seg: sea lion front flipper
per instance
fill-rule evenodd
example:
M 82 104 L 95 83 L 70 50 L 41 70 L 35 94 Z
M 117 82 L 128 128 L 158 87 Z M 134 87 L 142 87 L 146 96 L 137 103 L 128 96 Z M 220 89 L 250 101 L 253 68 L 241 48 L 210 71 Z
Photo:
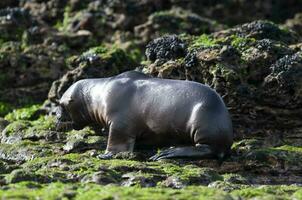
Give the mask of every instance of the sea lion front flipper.
M 162 159 L 181 158 L 210 158 L 214 157 L 214 154 L 210 147 L 207 145 L 197 145 L 199 146 L 182 147 L 172 148 L 162 151 L 158 154 L 155 155 L 150 158 L 150 160 L 155 161 L 161 160 Z
M 135 142 L 135 138 L 132 133 L 133 133 L 131 127 L 123 126 L 123 123 L 112 123 L 110 127 L 109 128 L 109 134 L 105 154 L 99 155 L 98 158 L 103 159 L 112 159 L 114 155 L 120 152 L 133 152 L 133 150 Z

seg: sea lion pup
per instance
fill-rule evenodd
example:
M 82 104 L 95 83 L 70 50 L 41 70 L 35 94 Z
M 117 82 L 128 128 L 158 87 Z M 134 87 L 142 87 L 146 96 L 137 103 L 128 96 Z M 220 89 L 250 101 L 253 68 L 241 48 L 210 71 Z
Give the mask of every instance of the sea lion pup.
M 222 99 L 214 90 L 207 86 L 196 82 L 189 81 L 153 78 L 142 73 L 134 71 L 128 71 L 114 77 L 94 79 L 85 79 L 76 82 L 65 92 L 60 100 L 60 105 L 57 114 L 58 126 L 67 122 L 72 125 L 74 129 L 80 129 L 88 125 L 98 125 L 108 129 L 109 133 L 106 151 L 100 158 L 110 158 L 116 153 L 125 151 L 132 152 L 135 144 L 143 146 L 151 146 L 155 147 L 164 146 L 174 146 L 179 145 L 179 147 L 167 149 L 152 157 L 151 160 L 157 160 L 171 158 L 215 158 L 222 159 L 230 153 L 230 149 L 233 142 L 233 136 L 232 123 L 227 109 Z

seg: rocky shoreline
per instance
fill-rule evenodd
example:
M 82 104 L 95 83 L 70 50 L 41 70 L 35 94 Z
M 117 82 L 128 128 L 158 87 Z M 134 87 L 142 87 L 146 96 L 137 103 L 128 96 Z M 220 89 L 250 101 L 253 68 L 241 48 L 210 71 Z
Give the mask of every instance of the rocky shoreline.
M 191 199 L 302 199 L 302 172 L 300 164 L 302 160 L 302 49 L 301 19 L 301 1 L 277 1 L 276 5 L 267 1 L 232 1 L 228 3 L 173 0 L 141 1 L 122 1 L 80 0 L 20 1 L 0 1 L 0 197 L 6 199 Z M 112 160 L 100 160 L 95 157 L 104 151 L 106 144 L 106 132 L 95 127 L 88 127 L 79 131 L 59 132 L 55 130 L 53 113 L 59 98 L 71 84 L 80 79 L 112 76 L 128 70 L 138 70 L 155 77 L 197 81 L 211 86 L 222 96 L 232 116 L 235 138 L 231 157 L 220 166 L 216 160 L 166 160 L 154 162 L 147 161 L 158 149 L 119 154 Z M 238 11 L 251 7 L 245 14 Z

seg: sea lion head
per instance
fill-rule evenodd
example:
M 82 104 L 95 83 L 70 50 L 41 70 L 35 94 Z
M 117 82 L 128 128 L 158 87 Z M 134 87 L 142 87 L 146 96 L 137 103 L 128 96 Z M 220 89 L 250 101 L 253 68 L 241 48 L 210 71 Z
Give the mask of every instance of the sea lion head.
M 61 105 L 59 105 L 56 110 L 56 130 L 59 131 L 65 131 L 72 130 L 73 128 L 73 124 L 74 124 L 69 114 L 65 108 Z

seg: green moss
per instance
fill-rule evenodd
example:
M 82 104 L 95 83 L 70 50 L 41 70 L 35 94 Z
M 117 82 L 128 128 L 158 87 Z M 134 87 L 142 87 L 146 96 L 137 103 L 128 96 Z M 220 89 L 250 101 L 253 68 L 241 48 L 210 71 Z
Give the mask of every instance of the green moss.
M 232 148 L 233 150 L 248 149 L 246 150 L 250 149 L 257 148 L 261 147 L 263 142 L 261 140 L 257 139 L 242 139 L 244 140 L 237 141 L 233 143 Z
M 192 49 L 192 47 L 196 48 L 201 47 L 209 47 L 217 45 L 217 40 L 216 40 L 212 37 L 208 35 L 204 34 L 201 35 L 196 37 L 192 37 L 194 38 L 190 46 Z
M 28 120 L 32 119 L 38 116 L 35 116 L 40 107 L 40 105 L 34 105 L 30 106 L 18 109 L 12 110 L 14 111 L 10 113 L 5 116 L 5 119 L 9 121 L 24 120 Z
M 101 186 L 94 184 L 65 184 L 60 182 L 48 184 L 42 184 L 38 185 L 34 183 L 30 182 L 23 182 L 25 183 L 10 184 L 6 190 L 0 190 L 0 196 L 5 199 L 18 199 L 22 198 L 31 199 L 44 199 L 48 200 L 59 199 L 70 199 L 70 198 L 78 200 L 87 199 L 92 199 L 90 200 L 99 199 L 107 200 L 110 199 L 123 199 L 127 200 L 138 199 L 163 199 L 161 200 L 170 199 L 190 199 L 194 200 L 217 199 L 231 199 L 230 195 L 222 191 L 215 189 L 204 187 L 189 187 L 185 189 L 177 190 L 172 189 L 154 188 L 121 187 L 117 186 Z
M 73 187 L 74 186 L 61 183 L 53 183 L 49 185 L 44 185 L 40 184 L 38 185 L 33 182 L 20 182 L 22 183 L 12 184 L 10 185 L 8 190 L 0 190 L 0 196 L 4 199 L 31 199 L 29 200 L 40 199 L 50 200 L 59 199 L 68 199 L 66 194 L 73 188 Z
M 299 147 L 287 145 L 284 145 L 279 147 L 273 148 L 279 150 L 283 150 L 291 152 L 302 153 L 302 147 Z
M 147 188 L 139 188 L 133 187 L 125 188 L 127 187 L 122 188 L 115 186 L 95 187 L 92 185 L 90 185 L 91 190 L 89 187 L 81 188 L 78 191 L 78 195 L 76 199 L 121 199 L 129 200 L 132 199 L 197 199 L 201 200 L 206 199 L 230 199 L 230 197 L 225 193 L 218 190 L 212 189 L 205 187 L 189 187 L 185 189 L 177 190 L 169 189 Z
M 244 189 L 238 190 L 234 190 L 231 194 L 237 197 L 239 196 L 245 198 L 253 198 L 258 197 L 262 199 L 262 198 L 269 199 L 281 199 L 279 200 L 291 199 L 291 194 L 292 194 L 299 189 L 301 189 L 297 186 L 288 186 L 283 185 L 279 186 L 267 186 L 251 187 Z
M 119 73 L 119 69 L 122 68 L 124 68 L 124 66 L 132 66 L 134 67 L 136 62 L 134 61 L 132 57 L 125 53 L 125 51 L 118 47 L 114 45 L 112 47 L 108 47 L 104 45 L 100 45 L 100 46 L 92 48 L 82 54 L 81 58 L 85 58 L 94 55 L 95 57 L 95 55 L 99 56 L 102 60 L 106 61 L 106 66 L 109 67 L 114 68 L 118 71 L 116 72 Z
M 233 35 L 228 38 L 231 40 L 231 45 L 236 48 L 240 50 L 244 50 L 248 48 L 257 40 L 253 38 L 247 38 L 239 37 L 235 35 Z
M 230 68 L 221 63 L 217 63 L 217 64 L 210 67 L 209 71 L 213 76 L 214 80 L 218 77 L 222 77 L 227 81 L 225 82 L 232 83 L 237 82 L 242 80 L 242 75 L 233 69 Z
M 17 133 L 22 134 L 23 134 L 24 131 L 30 126 L 30 122 L 29 121 L 19 120 L 17 121 L 15 121 L 7 125 L 4 131 L 3 132 L 3 136 L 6 136 L 7 137 Z M 23 133 L 20 133 L 21 132 Z
M 169 176 L 174 176 L 179 177 L 182 181 L 187 182 L 192 182 L 192 180 L 197 181 L 197 182 L 201 180 L 201 181 L 210 182 L 217 180 L 222 180 L 222 177 L 213 170 L 209 168 L 203 168 L 193 165 L 179 165 L 178 163 L 160 162 L 153 162 L 155 163 L 150 163 L 149 167 L 150 166 L 155 169 L 160 169 L 163 173 L 168 175 Z
M 298 190 L 292 195 L 292 199 L 302 199 L 302 188 L 301 188 Z
M 55 29 L 56 27 L 59 31 L 66 32 L 68 28 L 69 22 L 70 24 L 71 16 L 71 8 L 70 6 L 66 6 L 64 10 L 64 14 L 63 21 L 58 21 L 55 25 Z
M 246 158 L 250 160 L 255 160 L 260 161 L 264 163 L 277 162 L 275 161 L 281 162 L 281 161 L 288 165 L 293 165 L 293 166 L 298 162 L 302 162 L 302 152 L 300 147 L 296 147 L 285 145 L 287 146 L 276 147 L 272 147 L 264 148 L 254 149 L 248 153 Z
M 55 128 L 55 117 L 53 116 L 41 116 L 36 120 L 31 122 L 31 126 L 32 126 L 37 130 L 54 130 Z
M 31 160 L 37 157 L 44 157 L 48 156 L 52 154 L 55 148 L 55 145 L 48 144 L 38 141 L 40 142 L 35 142 L 28 140 L 23 140 L 11 144 L 7 144 L 1 143 L 0 146 L 0 150 L 1 158 L 8 160 L 22 161 L 26 161 Z

